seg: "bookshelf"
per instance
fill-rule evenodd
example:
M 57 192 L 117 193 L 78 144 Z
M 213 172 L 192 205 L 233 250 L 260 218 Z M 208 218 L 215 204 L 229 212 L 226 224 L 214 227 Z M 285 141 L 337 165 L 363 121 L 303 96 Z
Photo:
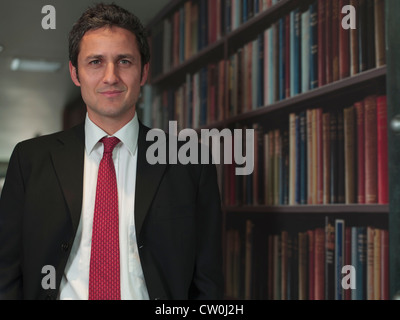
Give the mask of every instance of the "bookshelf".
M 292 57 L 293 50 L 283 49 L 294 45 L 288 36 L 282 37 L 284 30 L 289 30 L 296 13 L 299 20 L 297 25 L 301 26 L 301 18 L 310 23 L 305 29 L 311 29 L 312 21 L 320 22 L 318 4 L 325 4 L 327 9 L 320 17 L 330 17 L 329 1 L 301 0 L 262 1 L 254 0 L 222 0 L 218 1 L 198 0 L 172 0 L 148 26 L 153 57 L 150 81 L 153 99 L 146 107 L 152 110 L 153 126 L 164 128 L 167 120 L 181 120 L 181 128 L 190 127 L 196 129 L 251 128 L 258 123 L 262 136 L 278 129 L 282 134 L 290 129 L 289 116 L 315 109 L 321 109 L 321 115 L 344 110 L 370 97 L 388 97 L 388 117 L 390 117 L 390 96 L 387 84 L 393 71 L 385 60 L 387 48 L 378 42 L 386 36 L 368 39 L 361 33 L 374 34 L 386 23 L 382 19 L 380 23 L 360 22 L 364 19 L 377 19 L 374 15 L 376 10 L 366 9 L 372 4 L 385 6 L 388 22 L 393 1 L 385 0 L 334 1 L 341 7 L 347 4 L 354 5 L 357 11 L 357 34 L 350 35 L 350 30 L 339 35 L 339 26 L 333 37 L 329 24 L 325 25 L 327 30 L 321 38 L 317 27 L 310 36 L 315 38 L 314 46 L 319 45 L 323 58 L 312 58 L 312 44 L 309 49 L 307 68 L 301 57 Z M 223 198 L 223 235 L 227 299 L 389 299 L 400 285 L 388 281 L 389 260 L 386 247 L 389 228 L 391 242 L 397 241 L 398 233 L 388 227 L 399 218 L 391 214 L 392 200 L 379 200 L 365 201 L 358 198 L 358 175 L 353 171 L 358 170 L 356 140 L 353 145 L 353 164 L 343 163 L 343 169 L 350 168 L 348 174 L 342 173 L 343 189 L 353 189 L 353 195 L 343 194 L 343 199 L 334 201 L 330 194 L 326 200 L 317 197 L 313 200 L 289 200 L 290 195 L 302 187 L 290 188 L 290 166 L 280 159 L 277 176 L 266 175 L 267 170 L 272 170 L 272 164 L 264 166 L 267 161 L 266 145 L 263 141 L 258 152 L 263 154 L 253 174 L 247 177 L 235 177 L 231 175 L 228 166 L 219 166 L 221 194 Z M 339 280 L 333 277 L 341 271 L 329 271 L 333 263 L 325 260 L 328 255 L 327 246 L 324 241 L 322 256 L 301 248 L 301 261 L 299 242 L 316 245 L 315 238 L 322 228 L 325 242 L 327 218 L 344 222 L 343 233 L 343 255 L 339 259 L 348 259 L 340 265 L 352 264 L 350 234 L 358 227 L 373 230 L 378 248 L 373 253 L 384 263 L 370 262 L 378 269 L 374 280 L 367 278 L 366 263 L 363 278 L 365 292 L 357 296 L 355 291 L 340 289 L 335 293 L 327 291 L 338 286 Z M 201 101 L 196 105 L 193 98 L 196 83 L 201 94 L 201 70 L 217 73 L 215 77 L 204 77 L 208 92 L 203 99 L 205 110 L 198 111 Z M 295 89 L 290 81 L 293 76 L 288 70 L 296 65 L 289 59 L 297 59 L 297 68 L 307 70 L 307 78 L 301 72 L 295 78 L 309 85 Z M 274 48 L 283 53 L 281 57 L 271 49 L 266 55 L 267 30 L 275 36 Z M 266 181 L 281 184 L 274 192 L 280 196 L 268 202 L 268 189 L 276 188 Z M 210 11 L 202 11 L 210 20 L 202 19 L 201 6 L 207 4 L 218 10 L 214 17 Z M 249 58 L 251 50 L 260 50 L 263 59 L 257 59 L 257 65 Z M 275 89 L 267 94 L 267 72 L 271 73 Z M 390 257 L 391 278 L 400 263 Z M 266 61 L 274 61 L 276 69 L 272 72 L 264 68 Z M 208 41 L 202 39 L 202 20 L 207 26 Z M 336 43 L 338 55 L 330 56 L 327 51 Z M 351 47 L 352 37 L 358 39 L 358 51 Z M 350 188 L 347 182 L 350 171 L 354 177 Z M 365 241 L 363 251 L 365 260 L 369 257 Z M 243 78 L 256 71 L 259 78 Z M 317 72 L 323 65 L 330 65 L 322 74 Z M 356 54 L 359 58 L 356 69 L 352 59 Z M 361 2 L 369 14 L 361 15 Z M 300 33 L 298 47 L 301 52 L 301 39 L 306 36 Z M 185 38 L 185 27 L 191 30 L 190 36 Z M 335 76 L 332 62 L 338 59 Z M 283 134 L 278 149 L 283 152 Z M 245 2 L 249 15 L 243 16 Z M 347 128 L 357 128 L 355 120 Z M 196 119 L 193 114 L 196 110 L 201 115 Z M 252 70 L 244 65 L 250 60 Z M 392 143 L 389 135 L 389 158 Z M 190 11 L 189 23 L 184 17 Z M 323 178 L 319 178 L 319 185 L 322 189 Z M 190 22 L 198 21 L 197 29 Z M 290 263 L 286 260 L 290 248 Z M 349 134 L 346 135 L 345 143 L 349 143 Z M 306 180 L 318 179 L 307 175 Z M 388 47 L 392 45 L 387 33 Z M 391 256 L 396 256 L 391 245 Z M 368 247 L 374 247 L 371 238 Z M 338 13 L 338 20 L 345 15 Z M 282 188 L 282 181 L 286 181 L 286 186 Z M 392 63 L 397 65 L 393 54 Z M 187 49 L 189 39 L 192 47 Z

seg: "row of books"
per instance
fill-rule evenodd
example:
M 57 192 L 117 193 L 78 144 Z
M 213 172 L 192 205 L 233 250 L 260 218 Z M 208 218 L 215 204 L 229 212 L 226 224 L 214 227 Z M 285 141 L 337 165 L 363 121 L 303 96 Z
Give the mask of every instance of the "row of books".
M 338 23 L 330 25 L 323 22 L 334 17 L 329 6 L 336 6 L 340 1 L 331 1 L 314 2 L 305 10 L 298 8 L 272 25 L 255 39 L 242 46 L 226 60 L 208 64 L 192 74 L 187 74 L 184 83 L 172 88 L 166 88 L 157 94 L 152 101 L 153 117 L 152 126 L 166 129 L 169 120 L 177 120 L 180 128 L 196 128 L 223 120 L 229 117 L 272 104 L 276 102 L 375 67 L 385 65 L 383 1 L 377 0 L 365 2 L 361 0 L 352 2 L 357 8 L 359 22 L 356 29 L 343 29 Z M 375 27 L 374 32 L 368 36 L 368 42 L 363 38 L 371 25 Z M 347 34 L 345 40 L 337 38 L 337 34 Z M 318 18 L 318 23 L 312 22 L 315 17 L 323 15 L 326 19 Z M 357 43 L 350 46 L 350 39 L 355 39 Z M 362 7 L 368 14 L 362 14 Z M 336 39 L 328 42 L 321 40 Z M 319 36 L 311 37 L 313 33 Z M 336 30 L 336 35 L 331 34 Z M 364 15 L 369 18 L 363 19 Z
M 345 220 L 327 216 L 325 220 L 325 226 L 295 232 L 286 230 L 276 233 L 267 234 L 263 233 L 266 250 L 261 253 L 255 240 L 256 224 L 250 219 L 246 220 L 245 231 L 232 228 L 227 231 L 226 270 L 226 297 L 239 299 L 300 300 L 389 300 L 389 268 L 388 233 L 387 229 L 370 226 L 347 226 Z
M 151 43 L 153 50 L 152 76 L 167 72 L 172 68 L 189 59 L 204 48 L 213 43 L 219 40 L 226 34 L 234 30 L 247 21 L 259 13 L 269 8 L 279 0 L 187 0 L 176 11 L 166 18 L 153 29 L 151 37 Z
M 201 69 L 192 75 L 186 74 L 186 80 L 182 85 L 177 88 L 172 88 L 163 90 L 154 96 L 151 105 L 152 113 L 153 117 L 151 126 L 165 130 L 168 128 L 168 121 L 177 120 L 179 129 L 188 128 L 197 128 L 201 126 L 223 120 L 225 116 L 224 109 L 225 94 L 224 90 L 225 76 L 225 60 L 215 63 L 211 63 Z
M 251 127 L 255 130 L 254 149 L 254 170 L 251 176 L 235 176 L 234 165 L 225 165 L 222 171 L 222 192 L 225 205 L 231 206 L 240 205 L 282 205 L 352 203 L 367 204 L 375 203 L 388 204 L 388 164 L 387 109 L 386 95 L 370 95 L 350 106 L 325 111 L 321 108 L 313 108 L 289 114 L 284 126 L 277 128 L 265 129 L 262 124 L 256 123 Z
M 227 73 L 229 93 L 228 116 L 233 116 L 247 111 L 256 109 L 330 83 L 385 64 L 384 1 L 331 1 L 322 0 L 313 2 L 310 6 L 303 8 L 297 8 L 274 23 L 256 38 L 250 41 L 231 56 L 228 62 Z M 353 29 L 343 29 L 338 12 L 342 5 L 350 2 L 354 4 L 357 14 L 357 27 Z

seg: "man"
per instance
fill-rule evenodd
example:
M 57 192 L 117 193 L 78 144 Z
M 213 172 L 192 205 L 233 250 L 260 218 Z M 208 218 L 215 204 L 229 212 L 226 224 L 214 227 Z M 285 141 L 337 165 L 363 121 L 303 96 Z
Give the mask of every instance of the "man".
M 100 4 L 87 10 L 72 28 L 69 39 L 70 72 L 73 83 L 79 87 L 87 108 L 86 122 L 69 130 L 21 142 L 15 148 L 11 157 L 0 204 L 0 298 L 5 299 L 218 299 L 222 297 L 221 246 L 221 212 L 215 165 L 149 164 L 146 160 L 146 151 L 150 144 L 145 138 L 149 129 L 140 123 L 135 109 L 141 89 L 147 79 L 150 55 L 145 33 L 140 21 L 132 14 L 115 5 Z M 55 277 L 51 279 L 53 267 Z

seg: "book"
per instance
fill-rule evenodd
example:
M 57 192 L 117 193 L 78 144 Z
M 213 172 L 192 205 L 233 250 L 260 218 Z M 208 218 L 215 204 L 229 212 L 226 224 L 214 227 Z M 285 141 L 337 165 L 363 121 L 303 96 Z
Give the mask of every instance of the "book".
M 374 290 L 373 300 L 381 300 L 381 266 L 382 268 L 381 261 L 381 229 L 377 228 L 375 228 L 374 236 L 373 241 L 374 250 L 373 261 L 374 285 L 373 283 Z
M 315 239 L 314 237 L 315 244 L 315 249 L 314 278 L 315 276 L 314 285 L 315 285 L 314 298 L 316 300 L 325 300 L 325 232 L 324 228 L 315 228 Z
M 346 29 L 342 27 L 340 22 L 339 35 L 339 79 L 343 79 L 349 76 L 350 74 L 350 33 L 350 29 Z M 339 0 L 339 10 L 349 3 L 349 1 L 347 0 Z
M 330 180 L 330 162 L 331 158 L 330 153 L 330 112 L 324 112 L 322 117 L 323 123 L 322 128 L 323 126 L 323 137 L 322 141 L 323 155 L 323 204 L 330 204 L 330 194 L 331 196 L 330 185 L 331 181 Z
M 315 264 L 316 260 L 315 259 L 315 241 L 316 237 L 315 233 L 316 233 L 315 229 L 309 229 L 306 231 L 307 247 L 307 262 L 308 260 L 307 267 L 308 290 L 307 292 L 309 301 L 310 300 L 315 300 L 315 282 L 316 278 L 315 271 Z
M 374 300 L 375 297 L 374 292 L 374 288 L 375 284 L 374 279 L 375 276 L 374 271 L 374 240 L 375 228 L 371 226 L 367 226 L 367 264 L 366 285 L 366 299 L 369 300 Z
M 298 274 L 298 300 L 304 300 L 311 299 L 311 293 L 309 297 L 309 289 L 313 291 L 313 286 L 310 287 L 308 270 L 312 267 L 309 264 L 309 254 L 311 254 L 309 251 L 309 242 L 313 240 L 309 239 L 308 232 L 298 232 L 298 254 L 299 260 L 298 265 L 299 263 Z
M 310 29 L 310 7 L 302 8 L 301 15 L 301 88 L 303 93 L 308 91 L 310 88 Z
M 327 23 L 326 22 L 326 8 L 327 4 L 326 0 L 318 0 L 317 6 L 318 14 L 318 53 L 318 86 L 323 86 L 326 82 L 326 74 L 325 61 L 327 52 L 326 51 L 326 47 L 325 40 Z
M 352 290 L 351 296 L 352 300 L 366 300 L 366 277 L 367 271 L 366 267 L 367 263 L 367 230 L 365 226 L 353 226 L 352 229 L 352 255 L 352 263 L 350 263 L 354 266 L 356 273 L 356 288 Z
M 381 204 L 386 204 L 389 202 L 389 198 L 388 167 L 388 147 L 387 124 L 387 100 L 386 95 L 381 95 L 376 98 L 377 118 L 377 181 L 378 195 L 377 202 Z
M 359 46 L 358 42 L 359 40 L 358 35 L 358 31 L 357 27 L 349 30 L 350 35 L 349 33 L 350 59 L 350 76 L 352 76 L 358 73 L 359 73 Z M 358 12 L 358 0 L 350 0 L 350 5 L 351 5 L 355 8 L 356 12 L 356 20 L 357 22 Z
M 375 63 L 377 68 L 386 64 L 386 58 L 385 35 L 385 0 L 374 0 L 374 16 L 375 22 L 374 27 L 375 27 L 374 31 L 375 38 L 374 36 L 375 44 L 375 54 L 376 59 Z
M 342 219 L 335 219 L 335 300 L 344 300 L 344 294 L 342 284 L 342 269 L 344 265 L 345 251 L 345 221 Z
M 364 108 L 363 101 L 357 101 L 354 105 L 356 115 L 356 122 L 357 144 L 357 161 L 356 159 L 357 167 L 357 203 L 364 204 L 365 202 L 365 140 L 364 136 L 365 136 L 364 112 Z
M 314 0 L 310 5 L 310 89 L 318 88 L 318 0 Z
M 389 231 L 386 229 L 382 229 L 381 232 L 381 299 L 384 300 L 389 300 L 389 245 Z
M 355 119 L 354 108 L 355 107 L 351 106 L 344 109 L 344 142 L 345 150 L 344 148 L 345 166 L 345 203 L 347 204 L 356 203 L 356 174 L 355 176 L 356 170 L 355 164 L 356 156 L 355 149 L 356 145 L 355 140 Z
M 325 300 L 334 300 L 335 298 L 335 238 L 335 227 L 334 218 L 330 216 L 326 216 L 325 219 Z
M 365 119 L 365 195 L 366 204 L 377 203 L 377 115 L 376 96 L 370 95 L 364 99 Z

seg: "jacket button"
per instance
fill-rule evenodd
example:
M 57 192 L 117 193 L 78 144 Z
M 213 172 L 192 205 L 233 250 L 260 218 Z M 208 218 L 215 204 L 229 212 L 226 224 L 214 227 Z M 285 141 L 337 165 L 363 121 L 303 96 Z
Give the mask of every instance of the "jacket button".
M 67 252 L 69 248 L 69 244 L 67 243 L 63 243 L 61 246 L 62 251 L 66 252 L 66 250 Z

